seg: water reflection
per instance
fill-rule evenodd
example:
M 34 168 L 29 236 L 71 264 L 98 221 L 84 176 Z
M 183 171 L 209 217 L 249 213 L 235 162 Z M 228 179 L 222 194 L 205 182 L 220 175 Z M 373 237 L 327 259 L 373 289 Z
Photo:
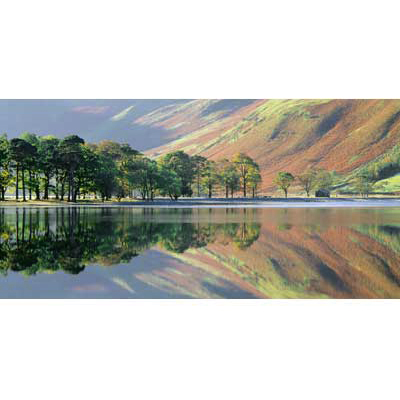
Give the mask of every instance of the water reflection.
M 109 265 L 127 262 L 146 250 L 156 245 L 175 253 L 182 253 L 191 248 L 199 248 L 215 241 L 217 236 L 224 237 L 226 241 L 231 241 L 241 248 L 249 247 L 258 237 L 261 224 L 250 221 L 212 224 L 208 222 L 183 222 L 158 221 L 157 212 L 153 210 L 143 209 L 139 211 L 125 208 L 119 209 L 58 208 L 53 210 L 33 210 L 25 209 L 15 209 L 15 213 L 5 212 L 5 209 L 0 210 L 0 272 L 5 275 L 10 271 L 19 271 L 27 275 L 33 275 L 41 272 L 62 270 L 71 274 L 78 274 L 84 270 L 86 265 L 96 262 Z
M 0 279 L 0 297 L 142 297 L 239 298 L 243 297 L 276 298 L 400 298 L 400 212 L 394 209 L 169 209 L 95 208 L 76 208 L 31 209 L 0 208 L 0 272 L 4 277 Z

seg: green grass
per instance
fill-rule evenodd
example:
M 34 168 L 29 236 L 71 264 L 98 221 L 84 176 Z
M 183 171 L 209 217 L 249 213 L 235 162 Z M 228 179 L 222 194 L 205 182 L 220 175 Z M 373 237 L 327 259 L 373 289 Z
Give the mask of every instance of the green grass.
M 400 173 L 399 175 L 393 176 L 389 178 L 378 181 L 374 187 L 373 192 L 380 193 L 387 193 L 400 192 Z M 344 185 L 339 188 L 339 192 L 353 192 L 357 194 L 357 192 L 352 182 L 347 183 L 349 184 Z M 335 190 L 332 190 L 332 194 L 336 192 Z M 344 178 L 343 183 L 346 182 Z
M 384 185 L 382 191 L 387 192 L 391 192 L 400 191 L 400 174 L 388 178 L 380 181 L 379 180 L 378 184 L 382 184 Z

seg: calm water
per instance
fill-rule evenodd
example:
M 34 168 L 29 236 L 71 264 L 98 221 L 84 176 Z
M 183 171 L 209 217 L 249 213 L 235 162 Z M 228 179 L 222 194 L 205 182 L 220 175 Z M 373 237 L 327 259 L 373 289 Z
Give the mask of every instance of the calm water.
M 400 298 L 400 209 L 394 208 L 325 208 L 258 209 L 244 208 L 192 209 L 74 208 L 9 208 L 0 208 L 0 298 Z

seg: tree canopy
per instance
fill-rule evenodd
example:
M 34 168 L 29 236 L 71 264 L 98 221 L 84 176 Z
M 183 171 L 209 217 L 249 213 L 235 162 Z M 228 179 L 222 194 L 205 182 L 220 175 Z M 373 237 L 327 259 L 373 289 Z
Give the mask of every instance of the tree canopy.
M 295 179 L 293 175 L 290 173 L 281 171 L 280 173 L 279 171 L 275 179 L 275 182 L 280 189 L 284 192 L 286 199 L 287 197 L 289 188 Z
M 261 178 L 258 165 L 246 154 L 241 153 L 232 159 L 215 162 L 199 155 L 192 156 L 182 151 L 171 152 L 157 159 L 150 159 L 129 145 L 106 140 L 96 144 L 88 143 L 78 135 L 69 135 L 62 139 L 52 136 L 39 136 L 25 131 L 20 137 L 9 140 L 6 135 L 0 136 L 0 199 L 5 200 L 5 194 L 14 185 L 15 197 L 17 201 L 22 193 L 22 200 L 33 199 L 39 200 L 53 198 L 72 202 L 89 197 L 100 198 L 104 201 L 114 198 L 118 200 L 129 197 L 139 197 L 144 200 L 153 200 L 157 195 L 171 198 L 175 200 L 182 196 L 189 197 L 193 195 L 212 197 L 219 191 L 224 191 L 226 196 L 232 195 L 241 188 L 245 197 L 249 187 L 255 197 Z

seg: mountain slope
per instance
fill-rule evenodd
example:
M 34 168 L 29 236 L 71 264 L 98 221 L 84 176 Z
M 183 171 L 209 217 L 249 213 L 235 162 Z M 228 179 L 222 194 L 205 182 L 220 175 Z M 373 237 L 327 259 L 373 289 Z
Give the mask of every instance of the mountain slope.
M 260 102 L 256 100 L 210 100 L 202 99 L 200 100 L 194 100 L 184 104 L 167 106 L 156 110 L 149 114 L 137 119 L 135 123 L 139 124 L 145 127 L 151 126 L 166 130 L 168 133 L 168 138 L 177 140 L 181 139 L 186 142 L 189 137 L 193 154 L 201 143 L 196 141 L 197 135 L 202 135 L 202 141 L 208 140 L 207 133 L 211 133 L 213 136 L 222 134 L 233 127 L 255 109 Z M 168 145 L 165 147 L 161 147 L 161 153 L 152 152 L 152 156 L 162 154 L 169 149 Z M 174 146 L 180 141 L 174 142 Z
M 170 100 L 166 99 L 144 100 L 137 99 L 85 100 L 66 99 L 62 100 L 0 100 L 0 132 L 6 132 L 12 138 L 25 131 L 46 135 L 51 134 L 62 137 L 68 134 L 78 134 L 88 141 L 95 142 L 106 139 L 129 143 L 133 147 L 155 157 L 174 150 L 183 150 L 191 154 L 201 154 L 216 160 L 232 156 L 239 151 L 247 153 L 259 163 L 263 177 L 262 193 L 276 191 L 272 181 L 277 172 L 284 170 L 297 174 L 310 166 L 321 167 L 347 175 L 380 156 L 387 154 L 400 139 L 400 100 L 265 100 L 231 99 Z
M 43 135 L 51 134 L 59 137 L 63 137 L 69 134 L 78 134 L 86 140 L 92 142 L 97 142 L 104 139 L 109 139 L 128 143 L 139 150 L 143 150 L 169 142 L 168 133 L 165 129 L 153 126 L 145 127 L 135 123 L 135 120 L 159 108 L 173 104 L 176 105 L 183 104 L 189 100 L 169 100 L 165 99 L 145 100 L 84 100 L 67 99 L 65 100 L 0 100 L 0 132 L 6 132 L 12 138 L 25 131 Z
M 299 173 L 309 166 L 321 167 L 341 173 L 348 173 L 390 150 L 400 140 L 400 100 L 258 100 L 231 114 L 224 124 L 217 120 L 206 125 L 190 128 L 176 140 L 148 152 L 149 155 L 156 156 L 171 151 L 180 149 L 192 154 L 201 154 L 216 160 L 226 157 L 230 157 L 239 151 L 247 153 L 254 158 L 260 165 L 263 177 L 263 190 L 270 191 L 273 186 L 272 182 L 277 171 L 286 170 L 295 174 Z M 177 116 L 159 115 L 156 122 L 145 117 L 138 121 L 170 129 Z M 197 119 L 200 113 L 193 110 L 195 102 L 184 105 L 191 108 Z M 177 133 L 181 127 L 174 125 L 173 128 Z
M 61 137 L 73 133 L 79 135 L 89 142 L 96 142 L 106 139 L 129 143 L 133 147 L 140 150 L 145 150 L 165 144 L 181 136 L 218 120 L 229 121 L 231 115 L 246 106 L 254 102 L 254 100 L 198 100 L 194 101 L 181 99 L 123 100 L 112 99 L 106 100 L 79 100 L 67 99 L 65 100 L 0 100 L 0 132 L 5 132 L 12 138 L 26 131 L 42 135 L 52 134 Z M 163 125 L 161 119 L 168 115 L 169 124 Z M 223 123 L 221 126 L 231 127 Z

